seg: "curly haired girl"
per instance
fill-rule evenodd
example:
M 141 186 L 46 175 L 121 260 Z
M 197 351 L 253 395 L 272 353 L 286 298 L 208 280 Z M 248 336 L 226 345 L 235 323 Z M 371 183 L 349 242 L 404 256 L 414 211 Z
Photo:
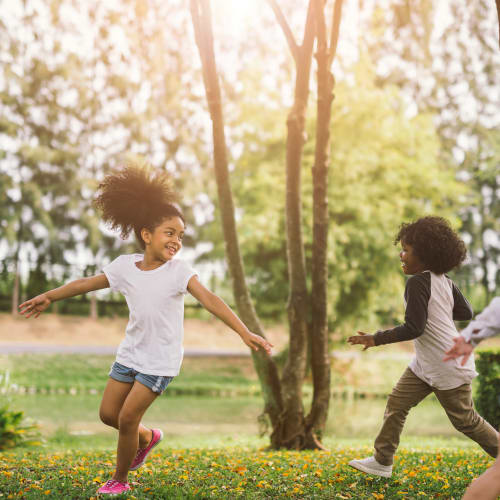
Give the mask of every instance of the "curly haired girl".
M 184 216 L 174 203 L 176 198 L 167 174 L 135 166 L 129 166 L 106 177 L 99 187 L 99 193 L 93 204 L 102 211 L 104 220 L 114 229 L 120 230 L 123 239 L 133 231 L 144 253 L 138 254 L 122 255 L 103 268 L 102 274 L 74 281 L 30 299 L 20 305 L 20 314 L 37 317 L 54 301 L 109 287 L 125 296 L 130 314 L 125 336 L 118 349 L 101 402 L 100 417 L 103 422 L 119 430 L 116 467 L 113 477 L 98 489 L 98 494 L 120 494 L 130 489 L 127 479 L 129 470 L 135 470 L 142 465 L 151 449 L 161 441 L 163 435 L 160 429 L 149 429 L 141 424 L 141 419 L 148 408 L 179 372 L 183 355 L 183 330 L 184 296 L 188 291 L 208 310 L 224 322 L 240 335 L 244 343 L 255 350 L 261 348 L 270 353 L 271 345 L 263 338 L 252 333 L 223 301 L 200 283 L 196 272 L 183 260 L 175 258 L 181 249 L 185 226 Z
M 404 297 L 406 304 L 405 321 L 402 325 L 370 335 L 360 332 L 348 339 L 348 343 L 364 345 L 364 350 L 374 346 L 410 340 L 414 341 L 415 355 L 388 398 L 382 428 L 374 443 L 375 455 L 366 459 L 349 461 L 349 465 L 363 472 L 389 478 L 392 473 L 393 457 L 399 444 L 400 436 L 409 411 L 433 391 L 454 427 L 475 441 L 492 457 L 496 457 L 498 449 L 497 432 L 474 409 L 471 394 L 471 381 L 477 375 L 472 357 L 463 366 L 457 359 L 443 362 L 444 355 L 454 344 L 454 339 L 459 336 L 453 320 L 468 320 L 472 318 L 472 309 L 457 287 L 445 274 L 461 264 L 467 255 L 464 243 L 443 218 L 428 216 L 408 224 L 402 224 L 394 243 L 401 243 L 400 258 L 403 272 L 411 277 L 407 280 Z

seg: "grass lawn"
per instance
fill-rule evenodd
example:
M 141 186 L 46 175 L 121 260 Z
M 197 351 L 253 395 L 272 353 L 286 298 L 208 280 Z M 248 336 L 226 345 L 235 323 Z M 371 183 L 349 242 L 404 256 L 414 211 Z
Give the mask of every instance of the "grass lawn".
M 350 498 L 355 499 L 437 498 L 458 499 L 473 478 L 483 472 L 492 460 L 466 444 L 460 443 L 420 440 L 416 448 L 402 447 L 397 456 L 393 477 L 389 479 L 376 478 L 354 471 L 346 464 L 351 458 L 367 456 L 371 451 L 370 447 L 354 440 L 334 443 L 326 441 L 332 447 L 329 452 L 266 451 L 252 445 L 231 447 L 159 448 L 143 467 L 129 476 L 133 490 L 123 498 L 199 499 L 212 498 L 275 499 L 279 498 L 314 499 Z M 111 476 L 114 463 L 114 453 L 110 451 L 41 452 L 30 450 L 18 450 L 0 455 L 0 490 L 4 498 L 38 499 L 43 498 L 61 498 L 82 499 L 95 498 L 97 487 Z
M 44 354 L 26 354 L 24 355 L 0 355 L 0 374 L 9 371 L 11 382 L 29 392 L 54 393 L 63 393 L 102 392 L 107 380 L 110 367 L 115 356 Z M 168 389 L 169 394 L 212 395 L 260 395 L 260 386 L 250 357 L 232 358 L 184 358 L 181 372 Z M 369 353 L 351 359 L 337 358 L 332 361 L 331 386 L 333 393 L 355 393 L 384 395 L 389 393 L 392 387 L 401 375 L 409 361 L 404 356 L 388 359 Z M 304 389 L 305 393 L 311 393 L 311 381 L 306 379 Z
M 133 490 L 123 498 L 182 499 L 271 499 L 288 498 L 303 499 L 460 498 L 471 480 L 483 472 L 492 461 L 476 444 L 462 437 L 454 430 L 434 397 L 429 397 L 410 412 L 396 459 L 393 477 L 389 480 L 367 476 L 346 466 L 349 459 L 365 457 L 372 453 L 372 443 L 382 421 L 385 398 L 332 398 L 324 442 L 330 452 L 267 451 L 268 437 L 258 437 L 257 418 L 262 411 L 263 399 L 252 392 L 256 379 L 249 359 L 196 359 L 185 359 L 182 373 L 162 397 L 158 398 L 145 415 L 144 425 L 162 428 L 166 437 L 142 469 L 129 475 Z M 11 409 L 22 411 L 39 424 L 43 443 L 37 447 L 18 448 L 0 453 L 0 498 L 33 499 L 93 499 L 99 486 L 111 476 L 115 461 L 116 431 L 105 426 L 97 419 L 100 399 L 112 357 L 44 355 L 40 356 L 0 356 L 0 373 L 8 370 L 13 383 L 38 390 L 9 395 Z M 362 387 L 367 395 L 391 388 L 406 365 L 405 359 L 390 361 L 364 357 L 360 360 L 342 359 L 334 363 L 332 388 L 350 386 L 354 391 Z M 171 390 L 176 384 L 192 389 L 180 395 Z M 203 391 L 208 385 L 213 392 Z

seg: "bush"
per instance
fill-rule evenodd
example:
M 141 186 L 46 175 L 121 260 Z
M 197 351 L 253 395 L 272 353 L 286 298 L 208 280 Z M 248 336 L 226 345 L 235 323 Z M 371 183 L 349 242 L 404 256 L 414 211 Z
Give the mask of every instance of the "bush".
M 481 350 L 477 351 L 476 368 L 479 374 L 478 381 L 478 388 L 474 399 L 478 412 L 493 426 L 498 429 L 500 425 L 500 349 L 490 349 L 488 350 Z
M 20 445 L 38 444 L 38 425 L 27 422 L 22 411 L 14 411 L 9 408 L 9 402 L 7 398 L 7 402 L 0 408 L 0 451 Z M 0 374 L 0 392 L 8 394 L 10 388 L 8 371 L 6 374 Z

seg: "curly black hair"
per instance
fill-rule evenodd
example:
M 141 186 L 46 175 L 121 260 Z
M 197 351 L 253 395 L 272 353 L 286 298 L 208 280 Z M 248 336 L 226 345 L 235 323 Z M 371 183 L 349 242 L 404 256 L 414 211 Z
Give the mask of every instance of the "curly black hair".
M 466 257 L 467 253 L 465 244 L 459 236 L 452 228 L 449 221 L 441 217 L 433 216 L 427 216 L 410 223 L 405 223 L 401 224 L 399 231 L 394 241 L 394 245 L 400 242 L 410 245 L 416 255 L 427 267 L 431 271 L 437 274 L 444 274 L 455 268 L 459 267 Z
M 132 230 L 133 230 L 142 249 L 146 247 L 140 233 L 143 228 L 153 231 L 166 218 L 177 216 L 185 223 L 184 215 L 174 204 L 177 200 L 177 196 L 172 187 L 171 178 L 166 172 L 155 170 L 148 166 L 142 166 L 131 164 L 123 168 L 115 170 L 100 183 L 97 197 L 93 200 L 93 205 L 102 212 L 102 219 L 110 225 L 111 229 L 119 229 L 121 238 L 126 239 Z

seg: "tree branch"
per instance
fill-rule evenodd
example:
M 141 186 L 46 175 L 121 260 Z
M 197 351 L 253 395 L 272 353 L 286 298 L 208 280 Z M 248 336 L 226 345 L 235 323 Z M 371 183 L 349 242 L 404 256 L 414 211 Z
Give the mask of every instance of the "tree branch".
M 500 46 L 500 0 L 496 0 L 497 13 L 498 17 L 499 35 L 499 48 Z
M 318 42 L 318 51 L 320 47 L 324 47 L 326 44 L 326 25 L 324 13 L 324 0 L 315 0 L 317 5 L 316 6 L 317 17 L 316 20 L 316 31 Z
M 316 4 L 314 0 L 310 0 L 309 2 L 307 14 L 306 23 L 304 34 L 304 38 L 301 47 L 305 52 L 306 54 L 310 52 L 312 53 L 314 43 L 316 36 L 316 16 L 315 12 Z
M 331 35 L 329 52 L 328 61 L 328 66 L 330 68 L 336 54 L 337 47 L 339 35 L 339 30 L 342 12 L 342 8 L 343 0 L 335 0 L 333 15 Z
M 281 10 L 276 0 L 267 0 L 267 1 L 272 9 L 280 26 L 281 27 L 286 39 L 295 62 L 297 65 L 299 60 L 299 47 L 296 42 L 290 27 Z

